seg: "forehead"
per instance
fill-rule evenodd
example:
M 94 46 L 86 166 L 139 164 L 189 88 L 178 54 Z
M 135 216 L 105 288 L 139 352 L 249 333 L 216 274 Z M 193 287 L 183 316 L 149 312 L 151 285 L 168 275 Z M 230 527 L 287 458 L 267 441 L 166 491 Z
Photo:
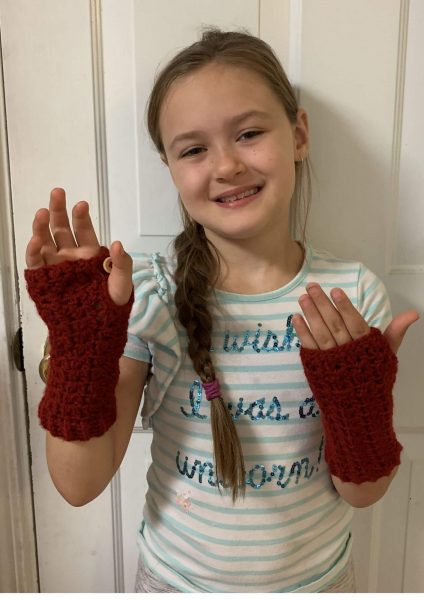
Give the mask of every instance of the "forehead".
M 263 78 L 254 71 L 245 68 L 219 64 L 210 64 L 173 82 L 164 99 L 160 113 L 160 127 L 163 138 L 173 135 L 176 129 L 195 128 L 214 123 L 219 119 L 231 118 L 235 113 L 242 113 L 255 110 L 281 114 L 285 114 L 284 108 L 279 98 Z

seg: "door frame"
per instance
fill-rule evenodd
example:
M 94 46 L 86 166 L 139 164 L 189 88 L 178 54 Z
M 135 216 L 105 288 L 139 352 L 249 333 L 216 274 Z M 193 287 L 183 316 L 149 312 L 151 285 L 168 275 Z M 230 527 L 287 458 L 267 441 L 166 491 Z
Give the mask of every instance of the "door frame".
M 0 474 L 2 490 L 2 504 L 0 508 L 0 525 L 2 532 L 2 551 L 0 555 L 0 570 L 1 592 L 20 592 L 24 593 L 39 592 L 35 521 L 34 517 L 28 419 L 25 372 L 20 372 L 15 366 L 13 356 L 13 342 L 15 334 L 21 325 L 18 279 L 15 254 L 13 213 L 12 208 L 4 82 L 3 71 L 3 61 L 0 24 L 0 223 L 0 336 L 6 351 L 0 352 Z

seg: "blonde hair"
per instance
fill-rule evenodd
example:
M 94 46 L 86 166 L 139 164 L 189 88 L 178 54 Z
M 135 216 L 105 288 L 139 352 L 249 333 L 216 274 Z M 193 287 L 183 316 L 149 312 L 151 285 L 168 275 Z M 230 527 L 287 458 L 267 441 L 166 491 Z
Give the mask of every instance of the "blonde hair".
M 157 75 L 149 100 L 147 111 L 147 124 L 150 135 L 159 153 L 166 156 L 159 126 L 160 113 L 163 102 L 172 83 L 176 80 L 213 62 L 246 68 L 257 73 L 272 90 L 282 103 L 290 123 L 295 124 L 297 120 L 298 105 L 294 91 L 278 59 L 268 44 L 247 32 L 237 31 L 224 32 L 214 26 L 204 30 L 201 39 L 179 52 Z M 206 237 L 203 226 L 193 220 L 179 198 L 179 205 L 184 229 L 173 241 L 177 262 L 174 278 L 176 283 L 175 301 L 178 319 L 188 332 L 188 352 L 196 372 L 204 383 L 214 380 L 216 373 L 210 352 L 212 332 L 212 317 L 208 307 L 209 296 L 213 291 L 220 273 L 220 258 L 218 250 Z M 221 485 L 232 488 L 232 501 L 245 496 L 245 469 L 241 443 L 230 413 L 225 406 L 223 398 L 219 396 L 211 401 L 211 423 L 213 438 L 215 474 L 219 493 Z M 302 243 L 306 241 L 306 223 L 311 200 L 311 168 L 308 157 L 300 163 L 295 163 L 295 187 L 290 206 L 289 227 L 291 235 L 296 237 L 298 227 L 302 228 L 301 211 L 305 213 L 302 232 Z

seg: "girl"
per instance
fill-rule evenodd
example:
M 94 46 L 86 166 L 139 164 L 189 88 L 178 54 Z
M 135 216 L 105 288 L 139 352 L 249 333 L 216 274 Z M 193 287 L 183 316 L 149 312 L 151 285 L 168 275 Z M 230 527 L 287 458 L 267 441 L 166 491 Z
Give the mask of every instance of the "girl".
M 397 365 L 396 352 L 409 325 L 419 316 L 412 310 L 391 320 L 389 301 L 383 284 L 364 264 L 339 259 L 308 244 L 304 224 L 301 240 L 295 235 L 303 197 L 309 189 L 308 122 L 274 53 L 264 42 L 250 34 L 209 29 L 198 42 L 180 52 L 158 75 L 148 105 L 148 127 L 152 138 L 178 189 L 184 229 L 174 240 L 174 256 L 126 254 L 120 242 L 101 248 L 91 223 L 87 202 L 79 202 L 72 210 L 73 235 L 67 216 L 64 191 L 58 187 L 51 192 L 50 208 L 37 211 L 26 257 L 28 290 L 49 329 L 51 363 L 48 381 L 39 409 L 40 422 L 47 430 L 47 461 L 57 490 L 75 507 L 91 501 L 107 486 L 124 457 L 144 389 L 142 425 L 153 429 L 152 454 L 143 519 L 138 535 L 140 561 L 135 590 L 163 592 L 286 592 L 354 591 L 351 538 L 352 507 L 369 506 L 384 495 L 399 465 L 401 448 L 392 427 L 393 391 Z

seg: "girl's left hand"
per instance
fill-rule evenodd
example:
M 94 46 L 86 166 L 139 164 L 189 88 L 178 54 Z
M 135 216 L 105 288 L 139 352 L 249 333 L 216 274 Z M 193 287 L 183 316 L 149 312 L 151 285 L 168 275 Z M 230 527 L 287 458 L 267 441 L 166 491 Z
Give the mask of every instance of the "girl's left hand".
M 309 324 L 309 327 L 302 315 L 296 313 L 292 322 L 302 346 L 307 349 L 327 349 L 344 344 L 367 334 L 371 328 L 353 305 L 344 291 L 339 288 L 333 288 L 330 293 L 335 306 L 317 283 L 311 283 L 306 286 L 307 294 L 302 295 L 299 299 L 299 303 Z M 404 335 L 411 324 L 419 319 L 420 315 L 414 310 L 409 310 L 398 315 L 394 318 L 384 332 L 386 338 L 392 350 L 396 354 L 402 342 Z

